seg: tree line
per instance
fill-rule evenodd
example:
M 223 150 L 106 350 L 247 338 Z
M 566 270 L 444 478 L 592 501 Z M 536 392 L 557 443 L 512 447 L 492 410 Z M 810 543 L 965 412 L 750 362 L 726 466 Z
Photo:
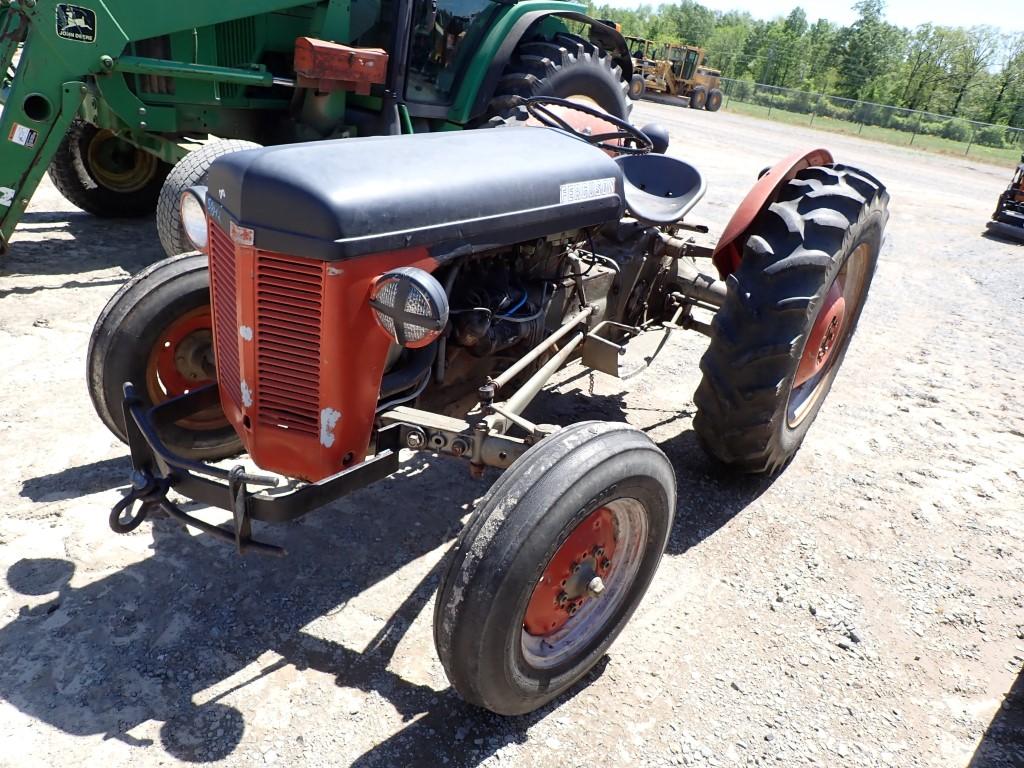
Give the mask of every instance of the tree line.
M 709 65 L 720 69 L 725 77 L 947 115 L 972 120 L 1024 128 L 1024 31 L 1006 32 L 991 26 L 949 27 L 926 23 L 912 29 L 895 26 L 885 19 L 885 0 L 861 0 L 853 6 L 858 18 L 847 27 L 822 19 L 810 24 L 805 11 L 797 6 L 786 16 L 767 21 L 756 19 L 745 11 L 715 12 L 693 0 L 683 0 L 675 5 L 642 5 L 633 11 L 590 2 L 590 12 L 598 18 L 613 19 L 622 25 L 623 33 L 662 42 L 683 42 L 705 48 Z M 1019 19 L 1007 19 L 1007 23 L 1021 23 Z

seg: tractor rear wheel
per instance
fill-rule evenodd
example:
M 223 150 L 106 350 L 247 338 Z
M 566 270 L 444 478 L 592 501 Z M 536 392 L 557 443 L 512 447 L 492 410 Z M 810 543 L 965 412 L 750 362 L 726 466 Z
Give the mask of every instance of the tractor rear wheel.
M 696 86 L 691 92 L 689 96 L 690 101 L 689 104 L 690 108 L 695 109 L 703 109 L 707 103 L 708 93 L 704 86 Z
M 167 177 L 159 193 L 159 201 L 157 209 L 157 228 L 161 243 L 167 256 L 171 256 L 193 250 L 194 247 L 188 239 L 182 226 L 180 215 L 180 203 L 182 194 L 191 187 L 204 184 L 210 167 L 215 160 L 224 155 L 243 150 L 261 148 L 259 144 L 241 140 L 214 140 L 191 152 L 174 166 Z
M 840 165 L 804 169 L 782 188 L 777 199 L 753 223 L 738 270 L 727 278 L 727 298 L 712 323 L 712 340 L 701 362 L 703 377 L 693 399 L 698 409 L 692 426 L 709 454 L 728 465 L 750 473 L 773 473 L 782 469 L 795 454 L 817 414 L 839 370 L 860 317 L 877 262 L 888 215 L 888 195 L 883 185 L 865 171 Z
M 215 381 L 208 265 L 205 255 L 191 252 L 157 262 L 129 280 L 111 299 L 101 313 L 92 332 L 87 355 L 87 383 L 97 415 L 118 439 L 127 442 L 123 410 L 123 384 L 130 380 L 146 406 L 155 405 Z M 160 434 L 172 451 L 187 458 L 214 460 L 238 454 L 242 446 L 219 406 L 176 423 Z
M 713 112 L 717 112 L 722 105 L 723 99 L 723 92 L 719 89 L 715 88 L 709 91 L 705 107 L 707 111 Z
M 65 135 L 48 170 L 51 181 L 64 198 L 77 207 L 96 216 L 108 218 L 133 218 L 151 215 L 156 208 L 161 187 L 172 167 L 155 156 L 120 139 L 110 131 L 99 128 L 76 118 Z
M 622 71 L 604 51 L 583 39 L 572 35 L 564 34 L 556 37 L 554 41 L 538 41 L 522 43 L 514 51 L 511 61 L 499 82 L 489 110 L 491 115 L 503 115 L 515 108 L 522 97 L 549 96 L 574 100 L 593 105 L 616 117 L 628 119 L 632 106 L 627 96 L 627 85 L 622 78 Z
M 646 90 L 646 84 L 643 76 L 639 74 L 634 74 L 631 79 L 629 84 L 628 95 L 631 100 L 638 100 L 642 98 Z
M 523 714 L 537 709 L 579 681 L 599 661 L 634 612 L 649 587 L 668 540 L 675 512 L 676 484 L 672 466 L 665 454 L 642 432 L 625 424 L 580 422 L 557 432 L 528 450 L 499 479 L 483 499 L 454 546 L 436 598 L 434 633 L 436 649 L 452 686 L 466 701 L 504 715 Z

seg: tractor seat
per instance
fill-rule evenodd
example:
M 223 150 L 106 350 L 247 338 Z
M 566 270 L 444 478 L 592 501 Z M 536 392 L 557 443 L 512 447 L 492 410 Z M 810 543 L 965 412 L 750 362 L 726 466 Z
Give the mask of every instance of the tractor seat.
M 654 225 L 665 225 L 680 221 L 696 204 L 704 196 L 706 185 L 699 171 L 688 163 L 673 157 L 653 153 L 641 155 L 626 155 L 616 158 L 624 177 L 624 192 L 626 207 L 633 216 L 644 223 Z

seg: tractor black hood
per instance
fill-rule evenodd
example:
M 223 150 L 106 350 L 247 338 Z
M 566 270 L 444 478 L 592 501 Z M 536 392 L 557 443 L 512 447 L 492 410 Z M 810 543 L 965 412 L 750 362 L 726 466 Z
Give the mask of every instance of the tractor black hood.
M 585 142 L 550 128 L 501 127 L 479 130 L 339 140 L 281 146 L 229 154 L 215 161 L 208 176 L 208 197 L 241 225 L 254 230 L 256 248 L 323 260 L 334 260 L 418 246 L 434 247 L 435 253 L 468 247 L 480 250 L 616 220 L 624 213 L 622 171 L 609 156 Z

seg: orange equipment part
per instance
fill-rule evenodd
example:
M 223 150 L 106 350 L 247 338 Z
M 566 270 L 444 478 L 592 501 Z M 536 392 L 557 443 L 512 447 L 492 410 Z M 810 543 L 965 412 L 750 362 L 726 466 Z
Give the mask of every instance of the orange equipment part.
M 294 65 L 300 87 L 310 87 L 322 92 L 347 91 L 362 95 L 369 95 L 372 84 L 384 84 L 386 78 L 389 56 L 382 48 L 356 48 L 307 37 L 301 37 L 296 40 Z
M 252 459 L 263 469 L 315 483 L 363 460 L 368 452 L 387 354 L 393 341 L 378 324 L 368 301 L 373 283 L 383 273 L 401 266 L 415 266 L 432 273 L 438 263 L 421 247 L 335 262 L 320 261 L 267 252 L 234 243 L 211 221 L 211 283 L 214 317 L 214 339 L 222 406 Z

